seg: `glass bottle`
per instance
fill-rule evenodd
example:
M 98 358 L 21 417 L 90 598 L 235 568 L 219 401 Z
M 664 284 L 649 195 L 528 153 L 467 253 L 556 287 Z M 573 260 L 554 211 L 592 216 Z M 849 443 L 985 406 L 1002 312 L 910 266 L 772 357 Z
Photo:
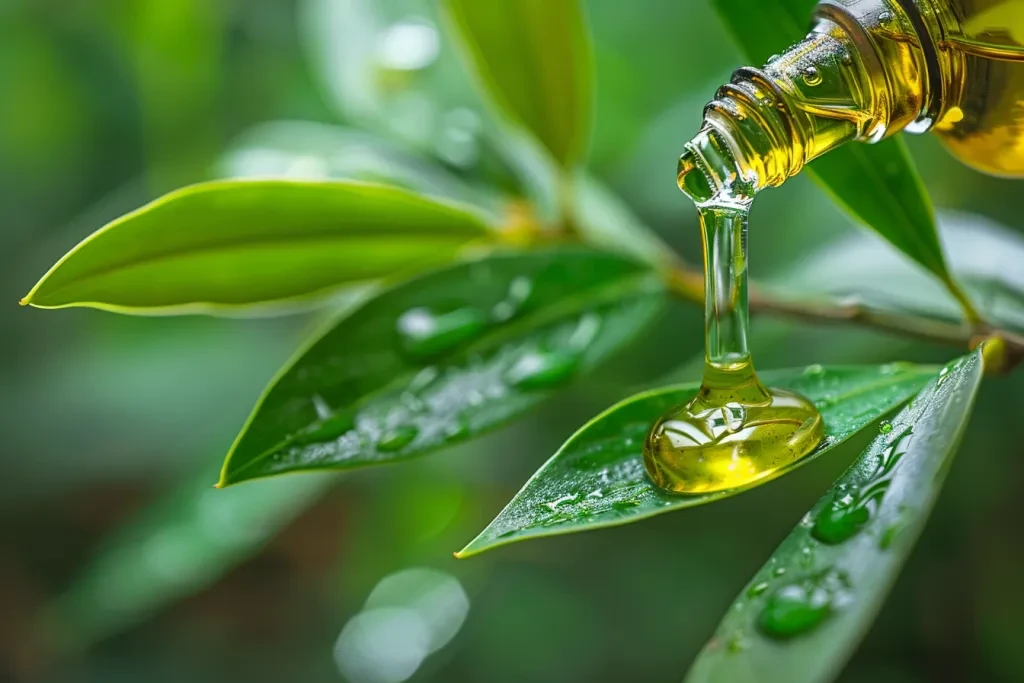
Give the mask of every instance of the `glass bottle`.
M 848 141 L 874 142 L 904 130 L 912 133 L 933 132 L 961 162 L 992 175 L 1024 177 L 1024 0 L 824 0 L 817 5 L 808 37 L 760 68 L 740 68 L 705 109 L 703 129 L 687 147 L 691 150 L 727 148 L 731 167 L 709 181 L 729 184 L 741 177 L 754 191 L 784 183 L 809 161 Z M 721 187 L 703 188 L 706 179 L 688 176 L 696 166 L 693 154 L 685 155 L 680 164 L 679 184 L 686 192 L 717 191 Z

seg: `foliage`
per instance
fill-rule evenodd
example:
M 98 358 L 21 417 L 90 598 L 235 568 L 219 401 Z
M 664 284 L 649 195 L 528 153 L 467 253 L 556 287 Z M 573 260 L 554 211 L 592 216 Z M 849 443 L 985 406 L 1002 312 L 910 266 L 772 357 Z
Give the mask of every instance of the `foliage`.
M 199 471 L 203 485 L 189 479 L 110 541 L 52 612 L 76 630 L 70 639 L 92 642 L 211 582 L 255 550 L 329 488 L 335 479 L 322 471 L 289 481 L 247 481 L 287 473 L 365 468 L 402 461 L 479 437 L 544 403 L 630 345 L 661 315 L 672 292 L 685 304 L 700 299 L 692 271 L 623 201 L 583 166 L 594 119 L 593 49 L 583 8 L 575 0 L 445 1 L 447 25 L 483 91 L 461 110 L 470 121 L 489 101 L 497 118 L 484 122 L 498 169 L 471 175 L 441 152 L 419 149 L 380 121 L 384 93 L 365 91 L 360 75 L 347 72 L 340 87 L 361 130 L 303 122 L 277 122 L 249 132 L 224 158 L 219 172 L 238 177 L 185 187 L 107 224 L 65 255 L 22 301 L 41 308 L 87 306 L 130 314 L 280 312 L 296 301 L 358 295 L 305 342 L 268 385 L 224 460 L 218 487 L 215 492 L 209 466 Z M 835 674 L 866 632 L 922 529 L 969 418 L 984 368 L 980 349 L 944 368 L 906 363 L 801 368 L 763 373 L 772 384 L 797 390 L 816 402 L 825 418 L 827 440 L 802 465 L 878 425 L 879 435 L 751 580 L 691 670 L 689 680 L 823 681 Z M 980 324 L 954 272 L 992 323 L 1019 330 L 1024 320 L 1021 287 L 1004 281 L 991 253 L 1021 248 L 1006 236 L 991 237 L 968 267 L 945 257 L 931 202 L 901 139 L 868 148 L 857 144 L 834 152 L 809 169 L 842 208 L 947 286 L 944 293 L 917 269 L 882 292 L 872 273 L 829 268 L 827 288 L 804 270 L 756 291 L 754 311 L 858 322 L 964 346 L 993 336 L 1020 355 L 1015 333 Z M 619 525 L 731 497 L 742 490 L 697 497 L 668 496 L 646 481 L 639 445 L 655 417 L 692 397 L 697 386 L 672 384 L 621 401 L 580 428 L 458 556 L 468 556 L 515 541 Z M 780 47 L 773 38 L 796 39 L 809 2 L 714 4 L 757 60 Z M 349 31 L 372 19 L 371 5 L 342 3 Z M 842 297 L 861 287 L 875 288 L 862 308 L 846 309 Z M 356 34 L 343 48 L 352 66 L 366 61 Z M 675 353 L 678 337 L 660 345 Z M 905 405 L 892 422 L 879 420 Z

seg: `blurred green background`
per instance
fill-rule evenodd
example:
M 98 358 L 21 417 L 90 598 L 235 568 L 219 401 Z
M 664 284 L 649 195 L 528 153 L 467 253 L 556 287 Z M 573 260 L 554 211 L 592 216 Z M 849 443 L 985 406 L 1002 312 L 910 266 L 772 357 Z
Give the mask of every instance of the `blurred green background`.
M 791 476 L 737 498 L 613 530 L 518 545 L 460 563 L 450 555 L 476 534 L 578 425 L 613 402 L 668 376 L 692 379 L 702 341 L 699 311 L 679 304 L 639 343 L 540 411 L 481 440 L 415 462 L 347 475 L 254 557 L 188 599 L 142 614 L 128 629 L 104 630 L 106 602 L 82 603 L 92 617 L 71 622 L 52 609 L 109 534 L 174 487 L 206 486 L 263 386 L 319 317 L 316 312 L 275 319 L 129 318 L 88 310 L 21 310 L 15 302 L 63 252 L 108 220 L 182 184 L 230 174 L 321 175 L 353 168 L 373 175 L 376 157 L 351 150 L 353 129 L 387 138 L 395 153 L 438 159 L 451 175 L 469 183 L 515 186 L 486 113 L 445 35 L 434 2 L 413 0 L 6 0 L 0 6 L 0 287 L 8 303 L 0 308 L 0 427 L 4 435 L 0 487 L 0 681 L 286 681 L 678 681 L 737 591 L 864 443 L 862 438 Z M 847 682 L 1024 681 L 1024 545 L 1020 541 L 1024 383 L 1019 377 L 989 380 L 934 517 L 878 622 L 840 679 Z M 596 49 L 598 114 L 588 167 L 690 261 L 700 261 L 695 211 L 673 186 L 676 155 L 700 121 L 701 107 L 742 59 L 703 0 L 588 1 Z M 856 229 L 808 180 L 799 178 L 757 201 L 750 238 L 753 274 L 784 279 L 825 244 Z M 955 352 L 864 332 L 755 321 L 754 347 L 759 366 L 948 359 Z M 959 166 L 926 136 L 911 143 L 938 206 L 988 217 L 1020 232 L 1020 183 L 986 178 Z M 169 587 L 180 575 L 203 575 L 203 553 L 138 541 Z M 413 599 L 437 624 L 428 643 L 400 607 Z M 310 152 L 284 158 L 266 148 L 301 148 Z

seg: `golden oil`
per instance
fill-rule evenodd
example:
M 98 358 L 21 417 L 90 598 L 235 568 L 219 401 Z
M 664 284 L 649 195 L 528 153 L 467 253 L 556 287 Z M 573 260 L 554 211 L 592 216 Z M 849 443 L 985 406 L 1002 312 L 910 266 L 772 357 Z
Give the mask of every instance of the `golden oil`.
M 757 192 L 797 174 L 806 163 L 849 141 L 874 142 L 904 130 L 917 133 L 933 130 L 958 159 L 978 169 L 995 175 L 1024 176 L 1024 0 L 822 0 L 817 6 L 808 37 L 760 68 L 740 68 L 706 108 L 702 130 L 688 143 L 679 163 L 678 184 L 698 205 L 704 239 L 706 318 L 706 363 L 701 387 L 695 399 L 659 418 L 644 443 L 644 462 L 651 479 L 659 486 L 674 493 L 699 494 L 743 487 L 772 476 L 814 450 L 825 435 L 821 416 L 809 401 L 789 392 L 765 388 L 758 379 L 747 346 L 746 231 L 749 206 Z
M 703 131 L 719 135 L 737 163 L 734 172 L 750 182 L 753 192 L 783 183 L 811 160 L 848 141 L 874 142 L 904 130 L 914 133 L 933 131 L 959 160 L 982 171 L 1001 176 L 1024 177 L 1024 0 L 824 0 L 817 5 L 809 36 L 759 69 L 745 67 L 737 70 L 706 109 Z
M 680 162 L 680 186 L 698 205 L 703 239 L 705 283 L 705 366 L 700 390 L 691 401 L 668 412 L 653 425 L 644 443 L 644 464 L 653 482 L 669 492 L 685 494 L 701 494 L 744 487 L 772 476 L 814 450 L 824 437 L 823 421 L 814 405 L 796 393 L 764 387 L 758 378 L 748 349 L 747 260 L 746 245 L 747 217 L 753 197 L 751 185 L 731 171 L 736 162 L 719 136 L 702 134 L 690 143 Z

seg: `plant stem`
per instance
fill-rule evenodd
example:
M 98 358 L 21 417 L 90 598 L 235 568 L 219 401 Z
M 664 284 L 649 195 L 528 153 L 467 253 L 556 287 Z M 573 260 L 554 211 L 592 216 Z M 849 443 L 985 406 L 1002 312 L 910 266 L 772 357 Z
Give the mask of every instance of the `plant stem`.
M 574 237 L 578 236 L 575 224 L 575 178 L 572 171 L 568 169 L 559 169 L 556 189 L 560 223 L 559 224 L 561 235 Z
M 752 314 L 761 313 L 810 322 L 849 324 L 957 347 L 971 349 L 987 339 L 998 338 L 1005 344 L 1005 355 L 1001 368 L 994 368 L 999 372 L 1009 372 L 1024 359 L 1024 336 L 983 323 L 959 324 L 920 316 L 900 314 L 871 308 L 859 302 L 846 303 L 817 300 L 799 300 L 779 296 L 752 286 L 749 292 L 749 309 Z M 678 262 L 667 275 L 668 288 L 679 298 L 700 305 L 704 303 L 703 276 L 690 266 Z

